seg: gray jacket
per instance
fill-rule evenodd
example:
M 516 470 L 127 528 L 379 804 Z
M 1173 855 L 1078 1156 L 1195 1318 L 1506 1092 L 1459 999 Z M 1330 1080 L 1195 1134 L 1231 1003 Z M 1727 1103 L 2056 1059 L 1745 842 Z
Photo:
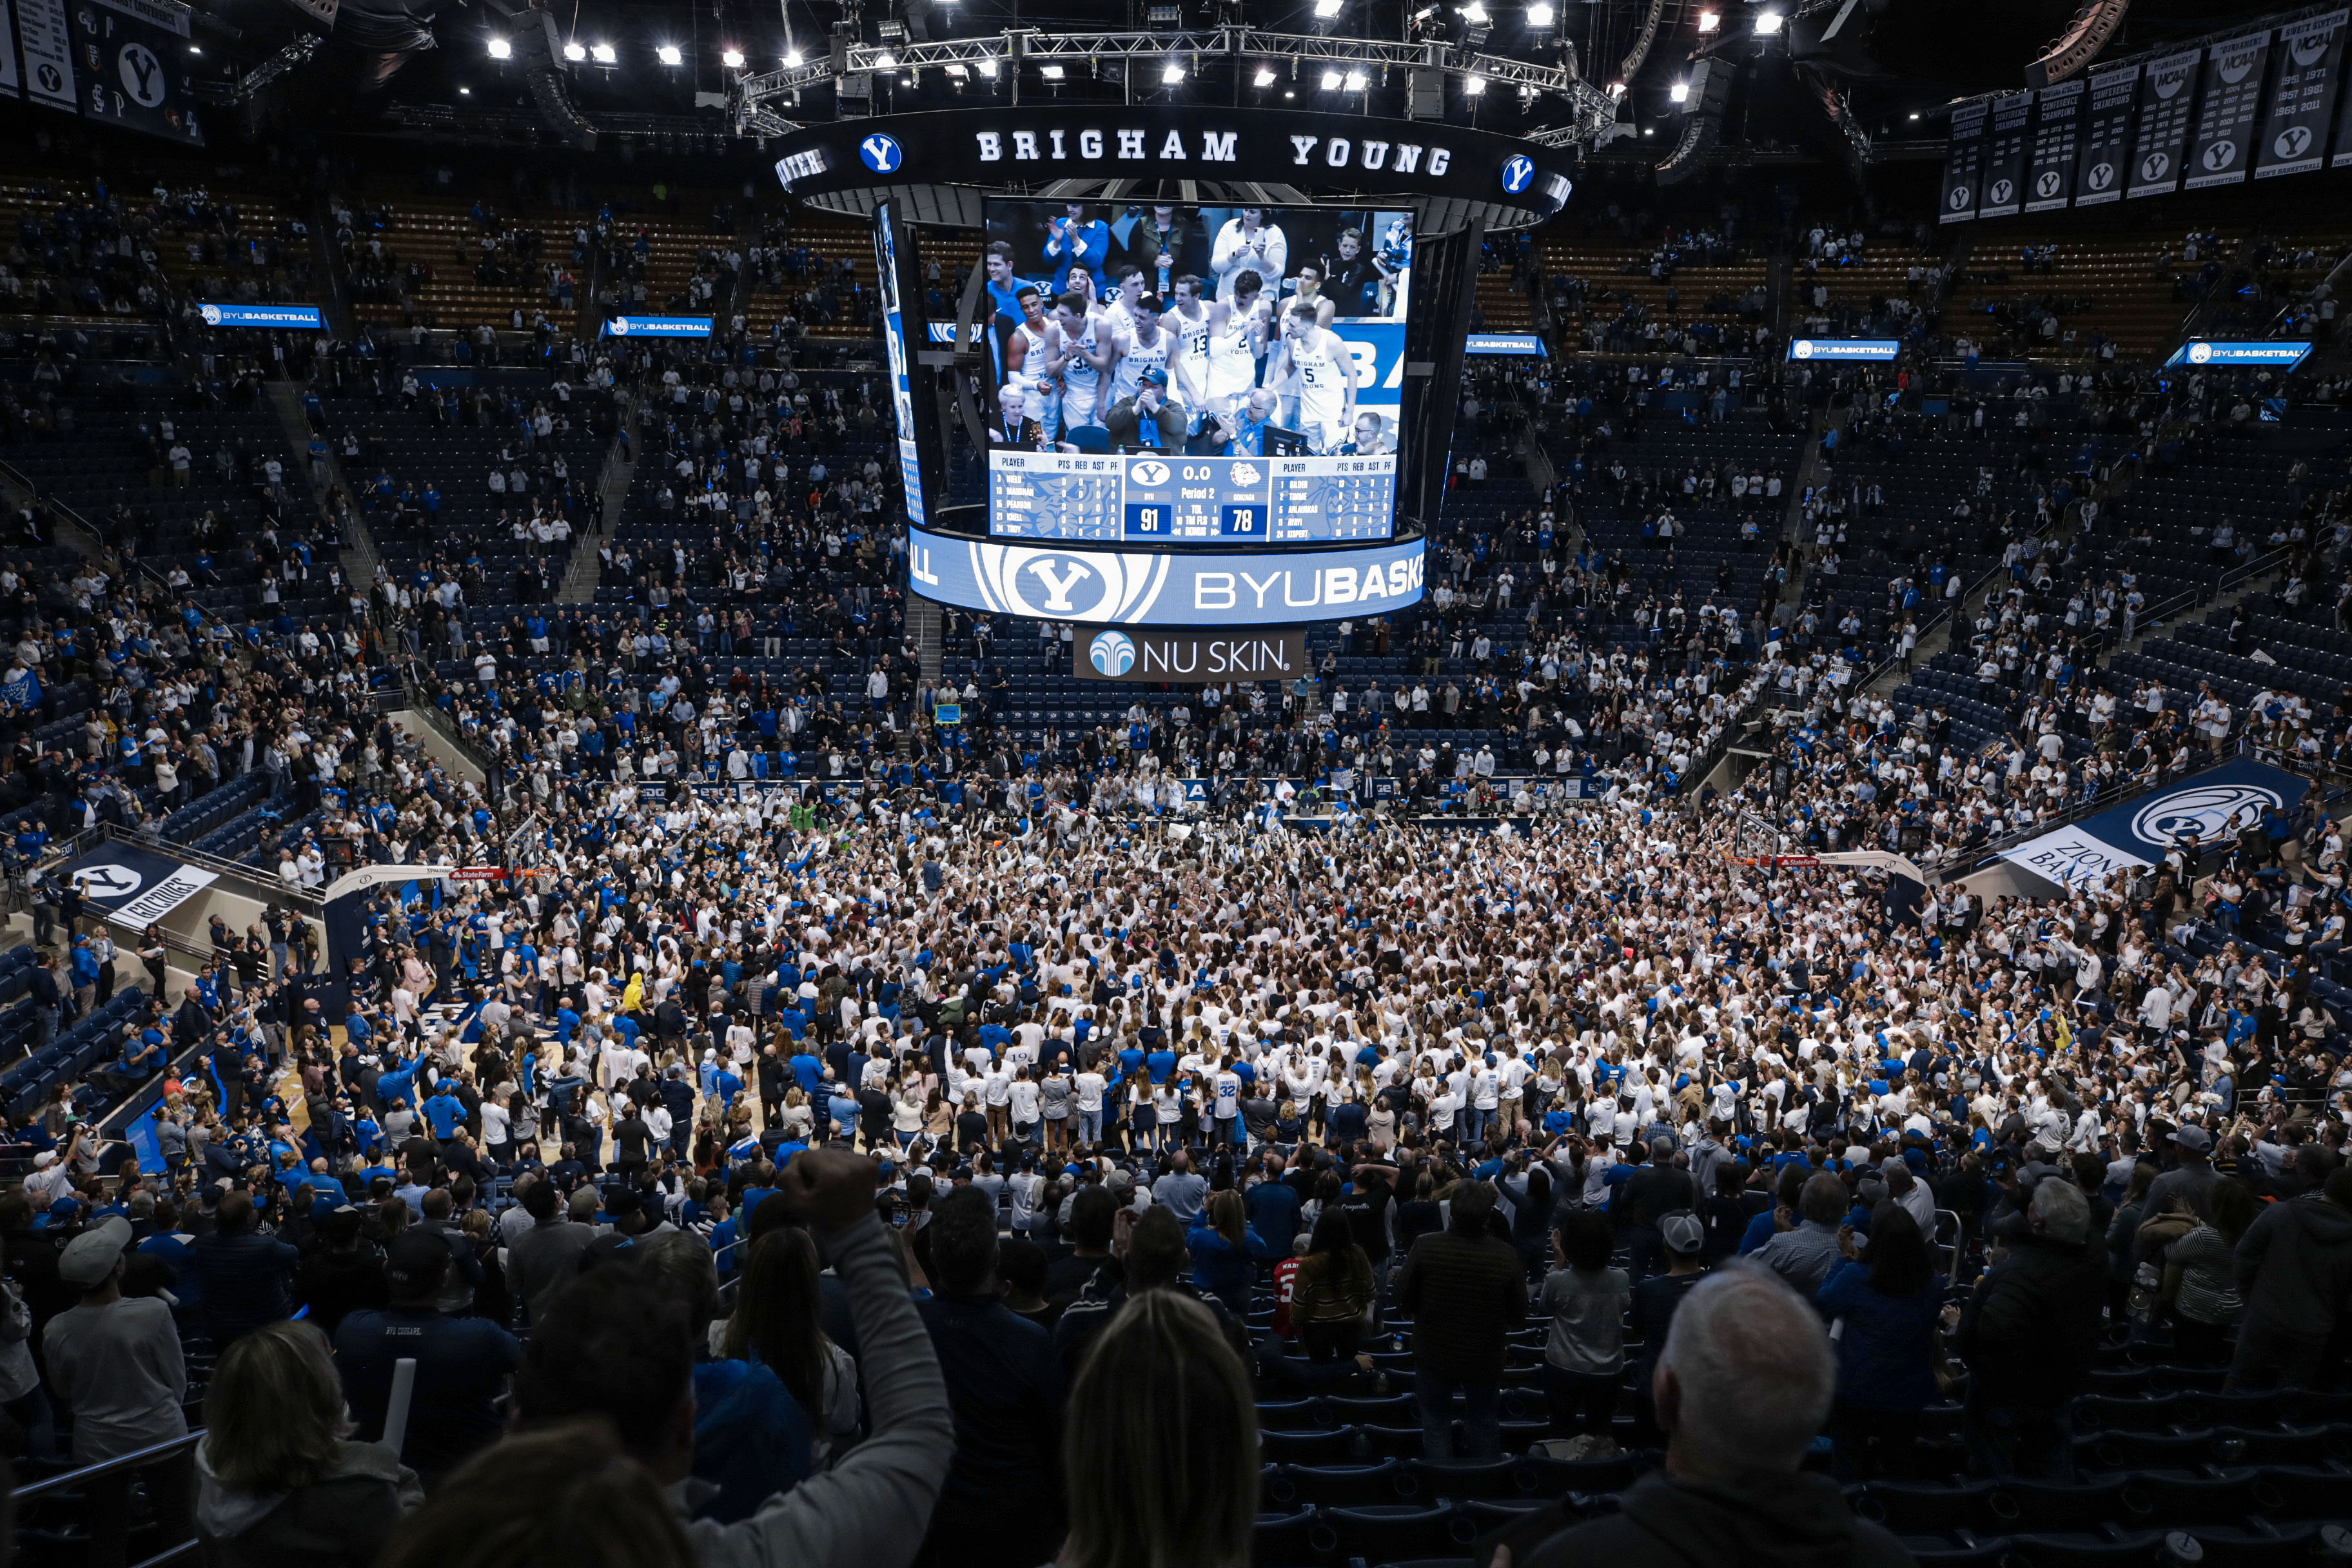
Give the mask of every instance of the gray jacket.
M 507 1278 L 510 1289 L 524 1300 L 532 1323 L 542 1321 L 547 1307 L 560 1289 L 578 1273 L 581 1257 L 598 1234 L 597 1226 L 568 1220 L 560 1213 L 515 1237 L 508 1247 Z

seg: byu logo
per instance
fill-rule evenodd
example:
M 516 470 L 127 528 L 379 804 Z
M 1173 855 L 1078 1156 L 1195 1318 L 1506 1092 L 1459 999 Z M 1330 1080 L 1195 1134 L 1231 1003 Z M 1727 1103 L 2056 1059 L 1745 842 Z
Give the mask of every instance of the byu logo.
M 2308 127 L 2299 124 L 2291 126 L 2275 139 L 2274 151 L 2280 158 L 2288 159 L 2299 157 L 2311 144 L 2312 133 Z
M 161 62 L 151 50 L 138 42 L 124 44 L 118 56 L 118 75 L 126 92 L 143 108 L 152 109 L 161 105 L 167 94 Z
M 2231 830 L 2248 811 L 2258 817 L 2264 809 L 2283 805 L 2284 800 L 2276 791 L 2259 785 L 2241 784 L 2221 784 L 2170 792 L 2140 809 L 2132 822 L 2132 834 L 2144 840 L 2159 845 L 2173 843 L 2180 835 L 2193 830 L 2200 840 L 2210 842 Z
M 867 136 L 861 141 L 859 147 L 861 159 L 870 170 L 879 174 L 895 174 L 903 164 L 903 149 L 893 137 L 877 132 Z
M 2189 363 L 2199 364 L 2208 363 L 2211 359 L 2213 351 L 2210 342 L 2200 342 L 2190 344 L 2188 353 Z
M 142 885 L 143 879 L 139 872 L 121 863 L 103 863 L 84 868 L 72 873 L 69 879 L 88 895 L 106 899 L 127 898 Z
M 625 336 L 629 334 L 633 325 L 627 317 L 616 317 L 610 322 L 610 331 L 614 336 Z
M 1133 668 L 1137 656 L 1136 645 L 1126 634 L 1114 630 L 1108 630 L 1097 635 L 1089 644 L 1089 661 L 1098 673 L 1110 677 L 1123 676 Z
M 2048 199 L 2057 195 L 2061 185 L 2060 178 L 2056 171 L 2046 171 L 2039 176 L 2036 182 L 2036 194 L 2040 199 Z
M 1954 186 L 1948 199 L 1948 206 L 1954 211 L 1965 210 L 1972 205 L 1974 194 L 1971 186 L 1965 184 Z
M 1815 345 L 1811 340 L 1799 340 L 1793 345 L 1792 350 L 1793 357 L 1801 360 L 1808 360 L 1812 357 L 1815 352 Z
M 62 93 L 65 86 L 62 75 L 54 64 L 44 62 L 37 67 L 36 73 L 37 82 L 46 93 L 56 95 Z
M 2012 199 L 2014 193 L 2012 183 L 2009 179 L 2003 178 L 1996 181 L 1990 190 L 1989 194 L 1991 204 L 1995 205 L 2008 205 Z
M 1047 595 L 1043 608 L 1053 614 L 1066 614 L 1076 608 L 1068 596 L 1069 589 L 1095 576 L 1093 569 L 1081 561 L 1066 558 L 1067 572 L 1057 571 L 1057 558 L 1047 556 L 1032 561 L 1025 569 L 1045 585 Z
M 1536 169 L 1532 160 L 1524 155 L 1514 155 L 1506 162 L 1501 172 L 1501 184 L 1507 194 L 1517 195 L 1528 188 L 1535 177 Z
M 2152 182 L 2166 177 L 2169 168 L 2169 154 L 2160 152 L 2150 153 L 2144 161 L 2140 171 L 2144 180 Z
M 2234 161 L 2236 151 L 2233 141 L 2222 140 L 2212 144 L 2203 155 L 2202 163 L 2209 171 L 2219 171 L 2228 168 Z
M 2111 163 L 2100 163 L 2092 166 L 2087 178 L 2088 188 L 2095 192 L 2104 191 L 2114 182 L 2115 169 Z
M 1148 459 L 1135 463 L 1130 470 L 1131 477 L 1139 485 L 1156 487 L 1166 484 L 1171 477 L 1171 471 L 1165 463 Z
M 223 311 L 217 304 L 205 303 L 199 306 L 200 315 L 206 325 L 215 327 L 221 324 Z

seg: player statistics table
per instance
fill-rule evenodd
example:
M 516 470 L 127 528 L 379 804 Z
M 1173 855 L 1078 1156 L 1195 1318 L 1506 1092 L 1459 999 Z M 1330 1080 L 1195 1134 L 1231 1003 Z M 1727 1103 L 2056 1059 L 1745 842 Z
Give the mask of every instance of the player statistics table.
M 990 452 L 990 533 L 1004 537 L 1116 543 L 1231 544 L 1386 541 L 1393 535 L 1397 458 L 1391 455 L 1252 458 L 1105 456 L 998 450 Z

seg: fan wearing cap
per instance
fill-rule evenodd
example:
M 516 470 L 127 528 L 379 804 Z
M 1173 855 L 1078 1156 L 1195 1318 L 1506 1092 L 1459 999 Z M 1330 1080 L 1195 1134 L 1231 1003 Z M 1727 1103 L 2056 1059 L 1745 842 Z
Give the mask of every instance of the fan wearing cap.
M 2221 1178 L 2210 1161 L 2213 1140 L 2208 1130 L 2191 1123 L 2174 1130 L 2168 1141 L 2175 1160 L 2173 1165 L 2156 1178 L 2149 1190 L 2144 1213 L 2155 1215 L 2163 1213 L 2173 1195 L 2182 1197 L 2201 1220 L 2210 1220 L 2209 1201 L 2211 1189 Z
M 187 1371 L 171 1307 L 159 1297 L 124 1297 L 120 1285 L 133 1228 L 126 1219 L 114 1215 L 89 1228 L 66 1246 L 57 1263 L 60 1280 L 81 1292 L 79 1304 L 50 1320 L 42 1337 L 50 1388 L 73 1415 L 71 1458 L 82 1466 L 121 1457 L 186 1436 Z M 117 1472 L 90 1481 L 91 1561 L 121 1563 L 128 1523 L 129 1472 Z M 184 1451 L 142 1469 L 152 1510 L 163 1526 L 163 1540 L 179 1540 L 184 1533 L 192 1493 L 190 1459 Z
M 1105 416 L 1105 426 L 1113 447 L 1126 448 L 1150 447 L 1164 452 L 1181 451 L 1188 420 L 1183 408 L 1167 395 L 1168 378 L 1166 371 L 1154 368 L 1142 373 L 1134 394 L 1115 403 Z
M 357 1309 L 345 1317 L 334 1335 L 335 1357 L 363 1442 L 381 1438 L 396 1363 L 403 1358 L 418 1362 L 412 1411 L 402 1459 L 431 1480 L 497 1438 L 502 1421 L 492 1401 L 520 1361 L 520 1346 L 512 1335 L 484 1318 L 446 1316 L 435 1309 L 452 1266 L 451 1249 L 441 1235 L 411 1230 L 395 1238 L 389 1247 L 385 1270 L 392 1303 L 383 1310 Z

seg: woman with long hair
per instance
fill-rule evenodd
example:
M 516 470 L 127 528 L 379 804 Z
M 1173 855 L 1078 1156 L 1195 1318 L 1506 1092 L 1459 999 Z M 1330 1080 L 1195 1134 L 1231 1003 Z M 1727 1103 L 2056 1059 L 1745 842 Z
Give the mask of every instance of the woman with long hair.
M 1889 1198 L 1871 1211 L 1865 1258 L 1851 1227 L 1841 1227 L 1839 1242 L 1845 1261 L 1833 1269 L 1816 1297 L 1817 1305 L 1842 1326 L 1837 1335 L 1838 1373 L 1831 1424 L 1839 1471 L 1854 1479 L 1910 1475 L 1921 1411 L 1938 1396 L 1934 1367 L 1934 1336 L 1946 1283 L 1934 1266 L 1927 1237 L 1911 1212 Z
M 1374 1300 L 1376 1284 L 1370 1258 L 1356 1242 L 1348 1213 L 1336 1204 L 1325 1206 L 1314 1224 L 1307 1250 L 1294 1277 L 1291 1319 L 1312 1362 L 1352 1358 L 1368 1326 L 1367 1316 Z
M 854 1438 L 861 1415 L 855 1362 L 823 1333 L 819 1277 L 823 1268 L 814 1244 L 805 1231 L 782 1226 L 757 1237 L 744 1256 L 734 1311 L 724 1325 L 723 1350 L 729 1359 L 760 1362 L 767 1365 L 810 1415 L 811 1461 L 822 1471 L 838 1446 Z
M 1247 1316 L 1250 1286 L 1255 1277 L 1256 1255 L 1265 1250 L 1265 1244 L 1247 1226 L 1243 1195 L 1229 1185 L 1213 1193 L 1195 1216 L 1190 1237 L 1194 1288 L 1217 1298 L 1240 1319 Z
M 204 1397 L 207 1431 L 195 1452 L 197 1532 L 214 1568 L 366 1568 L 404 1515 L 424 1499 L 417 1478 L 384 1444 L 351 1442 L 342 1387 L 323 1333 L 310 1322 L 278 1321 L 242 1337 L 223 1352 Z

